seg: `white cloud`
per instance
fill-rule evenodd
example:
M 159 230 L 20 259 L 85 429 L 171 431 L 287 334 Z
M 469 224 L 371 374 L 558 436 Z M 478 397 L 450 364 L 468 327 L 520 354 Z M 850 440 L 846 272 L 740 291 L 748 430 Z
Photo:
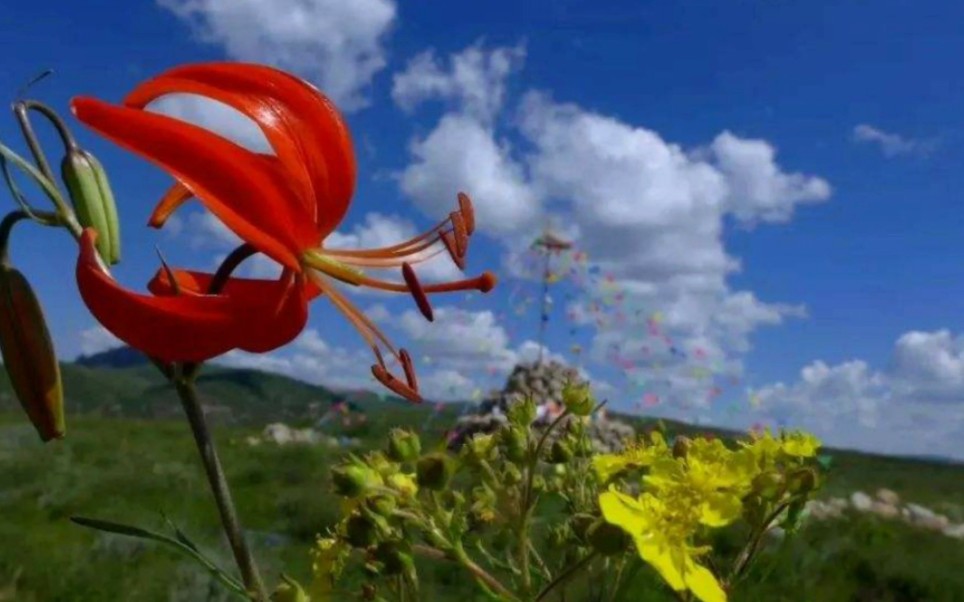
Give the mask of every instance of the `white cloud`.
M 589 357 L 603 363 L 614 344 L 625 353 L 640 352 L 647 316 L 658 310 L 665 316 L 664 328 L 678 344 L 699 344 L 713 352 L 726 374 L 742 373 L 741 355 L 750 349 L 750 337 L 756 329 L 806 315 L 804 306 L 760 301 L 751 291 L 732 291 L 726 281 L 729 274 L 742 268 L 738 259 L 728 256 L 722 236 L 727 214 L 748 225 L 790 220 L 798 206 L 825 201 L 832 189 L 821 177 L 786 171 L 776 162 L 776 150 L 768 141 L 742 138 L 724 130 L 707 145 L 691 149 L 669 142 L 656 132 L 568 103 L 555 102 L 547 93 L 528 91 L 509 120 L 496 110 L 505 103 L 507 80 L 518 66 L 497 58 L 511 56 L 512 48 L 483 49 L 477 44 L 449 58 L 447 70 L 433 53 L 418 55 L 396 79 L 395 101 L 410 111 L 431 97 L 455 101 L 429 134 L 411 143 L 411 162 L 400 176 L 400 188 L 428 213 L 438 215 L 452 190 L 464 189 L 475 198 L 480 229 L 499 238 L 511 256 L 532 240 L 519 234 L 541 227 L 548 213 L 554 214 L 592 266 L 611 277 L 624 298 L 619 310 L 631 316 L 622 324 L 599 327 Z M 667 356 L 661 378 L 675 382 L 680 397 L 687 397 L 687 365 Z M 499 126 L 508 126 L 524 144 L 515 147 L 497 134 Z M 489 97 L 471 94 L 482 80 L 493 93 Z M 578 303 L 573 308 L 590 324 L 596 319 Z M 589 290 L 590 300 L 599 301 L 604 292 Z M 481 66 L 497 63 L 505 68 L 485 70 Z M 459 66 L 472 77 L 459 75 Z
M 84 330 L 80 332 L 80 346 L 81 354 L 86 355 L 93 355 L 125 344 L 102 326 L 98 325 Z
M 532 227 L 541 212 L 538 197 L 526 181 L 524 171 L 512 158 L 507 144 L 498 142 L 490 128 L 473 117 L 459 114 L 447 114 L 426 138 L 412 141 L 410 149 L 414 159 L 400 175 L 400 188 L 429 216 L 441 218 L 451 210 L 457 191 L 466 192 L 473 199 L 479 230 L 504 234 L 521 232 Z
M 456 101 L 463 112 L 484 121 L 491 120 L 502 107 L 505 95 L 505 80 L 510 73 L 519 69 L 525 57 L 525 48 L 521 44 L 515 47 L 500 47 L 487 52 L 480 42 L 449 58 L 449 70 L 445 70 L 432 50 L 423 52 L 409 61 L 404 71 L 395 75 L 393 79 L 392 97 L 403 110 L 410 112 L 421 103 L 434 98 Z
M 728 211 L 743 222 L 752 223 L 758 220 L 769 222 L 786 222 L 792 217 L 795 207 L 800 204 L 826 201 L 831 193 L 830 185 L 822 178 L 795 173 L 784 173 L 775 162 L 775 149 L 765 141 L 738 138 L 726 130 L 716 137 L 711 146 L 715 166 L 724 174 L 728 187 L 725 203 Z
M 270 64 L 295 73 L 315 83 L 344 110 L 356 109 L 368 104 L 363 93 L 373 78 L 386 64 L 384 38 L 396 21 L 397 7 L 393 0 L 158 0 L 158 4 L 186 22 L 200 41 L 220 47 L 231 59 Z
M 878 145 L 885 156 L 890 157 L 915 154 L 924 155 L 928 154 L 935 149 L 937 143 L 933 140 L 918 140 L 904 137 L 900 135 L 887 132 L 868 124 L 858 124 L 853 131 L 853 141 L 860 143 L 869 143 Z
M 886 369 L 875 371 L 863 360 L 851 360 L 832 366 L 818 360 L 802 369 L 798 380 L 792 384 L 777 383 L 754 390 L 760 411 L 780 417 L 791 428 L 811 429 L 830 445 L 849 447 L 891 454 L 942 455 L 964 459 L 964 449 L 960 444 L 964 421 L 964 336 L 953 337 L 948 330 L 931 332 L 911 331 L 896 340 L 890 363 Z

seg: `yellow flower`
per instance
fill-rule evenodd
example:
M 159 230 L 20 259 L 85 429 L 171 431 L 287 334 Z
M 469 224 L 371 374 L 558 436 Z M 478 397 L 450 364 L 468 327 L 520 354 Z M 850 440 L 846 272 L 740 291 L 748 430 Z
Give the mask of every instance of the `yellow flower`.
M 402 498 L 407 499 L 414 498 L 417 493 L 418 487 L 414 475 L 405 473 L 397 473 L 389 476 L 387 480 L 388 486 L 398 492 Z
M 815 456 L 817 451 L 821 446 L 820 440 L 808 433 L 797 431 L 799 432 L 785 433 L 782 436 L 781 449 L 785 454 L 796 457 L 807 458 Z
M 311 550 L 313 580 L 308 590 L 311 602 L 332 602 L 333 600 L 335 578 L 340 574 L 343 567 L 343 561 L 344 543 L 337 539 L 329 537 L 318 537 L 315 547 Z
M 649 490 L 663 499 L 691 499 L 700 523 L 712 527 L 721 527 L 737 519 L 742 511 L 741 499 L 752 487 L 752 482 L 758 471 L 753 454 L 745 451 L 731 451 L 719 440 L 696 439 L 692 441 L 686 456 L 678 458 L 668 457 L 659 459 L 651 465 L 649 473 L 643 479 Z
M 638 500 L 612 489 L 600 495 L 599 501 L 603 516 L 606 521 L 621 528 L 631 535 L 641 558 L 656 569 L 663 579 L 676 591 L 690 590 L 701 602 L 726 602 L 727 596 L 713 573 L 695 561 L 699 556 L 707 552 L 710 548 L 693 546 L 689 543 L 697 528 L 696 515 L 685 500 L 673 500 L 668 504 L 650 493 L 644 493 Z
M 592 461 L 594 470 L 601 482 L 605 483 L 622 472 L 651 465 L 655 460 L 669 455 L 670 450 L 661 434 L 657 431 L 653 431 L 650 435 L 650 444 L 637 443 L 628 447 L 618 454 L 600 454 L 593 457 Z

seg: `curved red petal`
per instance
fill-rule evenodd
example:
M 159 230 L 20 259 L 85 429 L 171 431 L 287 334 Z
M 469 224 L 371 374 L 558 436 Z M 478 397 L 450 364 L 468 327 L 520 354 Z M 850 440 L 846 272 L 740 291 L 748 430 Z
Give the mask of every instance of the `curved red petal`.
M 275 170 L 265 169 L 265 162 L 255 154 L 202 128 L 158 114 L 107 104 L 94 98 L 74 98 L 70 105 L 77 118 L 109 139 L 157 164 L 192 190 L 200 201 L 239 237 L 287 267 L 300 270 L 298 259 L 303 246 L 300 241 L 313 239 L 316 235 L 311 224 L 307 222 L 294 190 Z
M 199 294 L 205 294 L 213 279 L 213 273 L 174 269 L 173 273 L 179 290 Z M 263 294 L 262 283 L 272 281 L 231 277 L 227 281 L 222 291 L 223 296 L 238 296 L 255 299 Z M 148 284 L 148 290 L 158 296 L 166 296 L 175 294 L 175 290 L 170 281 L 167 271 L 160 267 Z M 322 291 L 313 282 L 309 281 L 305 284 L 306 301 L 310 301 L 321 295 Z
M 159 296 L 143 295 L 124 289 L 104 271 L 98 259 L 94 245 L 96 234 L 92 229 L 86 229 L 81 239 L 76 275 L 82 299 L 96 319 L 119 339 L 151 356 L 167 362 L 199 362 L 218 356 L 236 348 L 260 352 L 269 351 L 290 341 L 302 330 L 307 319 L 307 310 L 303 287 L 299 288 L 300 277 L 289 277 L 284 281 L 266 281 L 257 295 L 195 295 Z
M 134 106 L 143 106 L 157 97 L 155 93 L 169 86 L 163 80 L 193 80 L 232 93 L 273 101 L 282 110 L 289 135 L 299 146 L 310 174 L 317 212 L 314 220 L 321 237 L 328 235 L 343 220 L 355 188 L 357 170 L 351 136 L 342 116 L 332 102 L 315 87 L 288 73 L 267 66 L 242 63 L 213 62 L 185 65 L 168 70 L 147 84 L 148 88 L 134 90 L 125 102 Z
M 124 104 L 134 108 L 143 108 L 155 99 L 170 94 L 191 94 L 206 97 L 227 105 L 242 113 L 258 125 L 285 169 L 289 178 L 293 180 L 306 209 L 314 219 L 313 189 L 308 167 L 296 136 L 301 124 L 281 105 L 271 99 L 240 93 L 195 80 L 161 75 L 139 85 L 125 97 Z

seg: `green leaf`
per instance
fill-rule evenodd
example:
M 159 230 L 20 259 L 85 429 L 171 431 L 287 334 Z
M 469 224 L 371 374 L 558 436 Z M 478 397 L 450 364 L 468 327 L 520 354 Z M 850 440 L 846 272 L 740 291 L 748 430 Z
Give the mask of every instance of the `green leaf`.
M 249 597 L 245 590 L 244 586 L 205 557 L 197 550 L 196 546 L 185 537 L 185 541 L 180 541 L 167 536 L 140 528 L 110 521 L 74 516 L 69 519 L 76 524 L 96 530 L 143 539 L 156 541 L 171 546 L 190 557 L 202 565 L 224 585 L 248 601 Z

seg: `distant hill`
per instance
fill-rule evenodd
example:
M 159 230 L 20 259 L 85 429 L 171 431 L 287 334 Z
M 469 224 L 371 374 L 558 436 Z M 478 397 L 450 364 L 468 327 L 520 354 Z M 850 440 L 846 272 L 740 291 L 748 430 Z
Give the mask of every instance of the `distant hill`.
M 207 364 L 197 378 L 199 391 L 207 412 L 215 421 L 236 424 L 261 424 L 277 421 L 306 424 L 320 418 L 334 402 L 345 401 L 352 409 L 362 411 L 374 401 L 382 398 L 373 392 L 361 391 L 342 393 L 277 374 L 250 369 L 238 369 Z M 138 418 L 166 418 L 181 417 L 182 411 L 172 388 L 143 354 L 128 347 L 122 347 L 61 363 L 67 407 L 69 412 Z M 18 405 L 11 391 L 6 371 L 0 369 L 0 410 L 14 408 Z M 401 405 L 406 403 L 399 399 L 394 399 Z
M 204 367 L 197 380 L 202 401 L 213 422 L 258 426 L 279 421 L 294 425 L 310 425 L 322 416 L 334 402 L 344 402 L 355 411 L 373 411 L 381 413 L 390 408 L 392 417 L 406 423 L 424 421 L 433 409 L 433 403 L 414 405 L 397 397 L 381 395 L 367 390 L 337 391 L 274 373 L 209 365 Z M 142 354 L 128 347 L 121 347 L 61 364 L 68 412 L 134 418 L 180 418 L 183 414 L 174 390 Z M 709 426 L 696 426 L 668 419 L 664 423 L 670 434 L 708 434 L 725 438 L 741 436 L 741 432 Z M 20 407 L 12 394 L 6 371 L 0 368 L 0 412 Z M 611 416 L 630 423 L 639 430 L 654 428 L 657 421 L 652 417 L 631 416 L 610 412 Z M 961 465 L 960 461 L 939 457 L 892 457 L 914 463 Z M 464 409 L 464 403 L 447 403 L 440 420 L 453 420 Z M 888 456 L 851 450 L 826 450 L 835 455 L 884 458 Z
M 92 368 L 127 368 L 148 365 L 149 361 L 144 354 L 128 346 L 122 346 L 92 355 L 80 355 L 73 363 L 77 365 Z

